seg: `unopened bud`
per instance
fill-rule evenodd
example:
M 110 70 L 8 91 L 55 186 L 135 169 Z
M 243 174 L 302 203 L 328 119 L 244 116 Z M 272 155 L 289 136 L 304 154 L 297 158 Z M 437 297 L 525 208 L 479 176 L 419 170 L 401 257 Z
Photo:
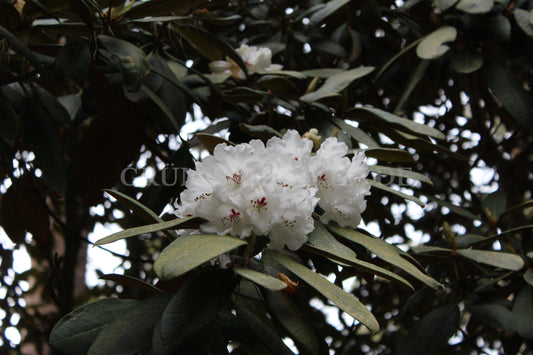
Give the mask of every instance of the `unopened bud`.
M 302 138 L 306 138 L 312 140 L 314 145 L 313 149 L 314 151 L 318 150 L 320 146 L 322 141 L 321 136 L 317 133 L 319 133 L 317 129 L 313 128 L 307 132 L 303 134 Z

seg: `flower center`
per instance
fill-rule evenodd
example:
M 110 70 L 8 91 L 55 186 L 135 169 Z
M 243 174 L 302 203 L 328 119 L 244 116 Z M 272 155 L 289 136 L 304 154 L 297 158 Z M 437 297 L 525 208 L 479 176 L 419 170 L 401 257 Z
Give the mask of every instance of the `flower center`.
M 255 200 L 250 200 L 251 203 L 253 208 L 260 209 L 266 209 L 267 204 L 266 197 L 261 197 L 263 198 L 259 198 L 254 201 Z
M 326 182 L 327 179 L 325 174 L 321 174 L 323 175 L 319 175 L 317 178 L 319 181 Z
M 240 215 L 240 212 L 236 211 L 232 207 L 231 212 L 229 215 L 229 219 L 233 222 L 239 219 Z
M 226 178 L 227 182 L 231 184 L 232 183 L 236 185 L 236 184 L 240 184 L 242 179 L 242 175 L 240 174 L 234 173 L 233 176 L 226 176 Z

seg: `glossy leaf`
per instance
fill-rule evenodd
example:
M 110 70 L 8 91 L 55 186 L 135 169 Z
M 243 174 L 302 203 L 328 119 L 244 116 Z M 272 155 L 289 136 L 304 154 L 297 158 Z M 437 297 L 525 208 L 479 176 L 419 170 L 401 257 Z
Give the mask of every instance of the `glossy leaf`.
M 69 353 L 86 353 L 100 332 L 112 321 L 120 316 L 125 314 L 138 305 L 138 301 L 125 299 L 123 300 L 116 298 L 106 298 L 86 304 L 66 315 L 55 325 L 50 334 L 49 341 L 51 346 L 62 352 Z
M 132 354 L 139 353 L 149 348 L 152 340 L 152 333 L 155 326 L 170 299 L 172 294 L 165 293 L 148 298 L 139 303 L 125 314 L 115 319 L 106 326 L 105 331 L 100 332 L 92 344 L 87 354 L 90 355 L 101 355 Z
M 298 262 L 284 255 L 277 253 L 275 256 L 276 260 L 284 267 L 295 274 L 335 304 L 344 311 L 359 321 L 375 334 L 379 329 L 379 325 L 377 321 L 370 311 L 359 301 L 353 296 L 334 284 L 330 283 L 327 279 L 312 271 Z
M 372 67 L 362 67 L 350 70 L 328 77 L 323 85 L 316 91 L 304 95 L 299 99 L 306 102 L 313 102 L 319 100 L 323 98 L 334 96 L 347 87 L 354 81 L 367 75 L 371 73 L 375 69 Z
M 378 257 L 402 269 L 411 275 L 433 288 L 437 288 L 441 286 L 437 281 L 425 274 L 420 269 L 400 255 L 399 250 L 385 241 L 362 233 L 355 230 L 338 227 L 330 224 L 328 228 L 336 234 L 358 244 L 359 244 L 373 253 Z
M 121 239 L 129 238 L 129 237 L 171 229 L 177 229 L 177 227 L 186 228 L 186 225 L 199 219 L 196 217 L 187 217 L 185 218 L 177 218 L 169 221 L 161 222 L 143 226 L 131 228 L 118 232 L 112 234 L 95 242 L 95 245 L 102 245 L 111 243 Z
M 524 338 L 529 340 L 533 339 L 533 321 L 532 323 L 533 315 L 533 286 L 525 285 L 517 294 L 515 299 L 513 303 L 512 312 L 518 334 Z
M 225 144 L 229 146 L 235 145 L 231 142 L 221 137 L 209 134 L 201 133 L 197 133 L 194 135 L 208 151 L 211 154 L 213 154 L 215 147 L 219 144 Z
M 251 281 L 272 291 L 280 291 L 286 288 L 287 284 L 279 279 L 264 273 L 260 272 L 247 268 L 234 268 L 233 270 L 236 274 L 241 276 Z
M 503 331 L 513 333 L 516 331 L 515 324 L 511 310 L 502 304 L 494 302 L 487 302 L 485 303 L 469 305 L 471 306 L 469 308 L 472 314 L 476 319 L 489 327 L 498 331 Z
M 451 69 L 459 73 L 467 74 L 472 73 L 480 69 L 483 65 L 483 57 L 481 53 L 470 50 L 466 50 L 461 52 L 455 53 L 452 57 L 450 61 L 450 65 Z
M 190 235 L 180 237 L 174 241 L 161 252 L 154 264 L 154 270 L 161 280 L 168 280 L 184 274 L 202 264 L 219 255 L 246 244 L 246 242 L 237 238 L 227 236 L 211 235 Z
M 455 41 L 457 35 L 457 31 L 454 27 L 448 26 L 444 26 L 433 32 L 424 38 L 418 45 L 416 50 L 417 54 L 420 58 L 429 60 L 436 59 L 440 57 L 450 49 L 445 43 Z
M 523 259 L 519 255 L 497 251 L 490 251 L 470 249 L 460 249 L 456 250 L 457 254 L 480 263 L 508 270 L 516 271 L 521 269 L 524 265 Z
M 457 304 L 451 304 L 434 311 L 425 316 L 416 323 L 409 331 L 400 344 L 398 350 L 398 355 L 439 355 L 448 343 L 449 338 L 457 331 L 460 316 L 460 312 Z
M 352 259 L 356 258 L 356 253 L 351 249 L 345 245 L 339 242 L 327 229 L 321 222 L 315 220 L 315 228 L 312 232 L 308 234 L 308 239 L 307 243 L 313 247 L 345 259 Z

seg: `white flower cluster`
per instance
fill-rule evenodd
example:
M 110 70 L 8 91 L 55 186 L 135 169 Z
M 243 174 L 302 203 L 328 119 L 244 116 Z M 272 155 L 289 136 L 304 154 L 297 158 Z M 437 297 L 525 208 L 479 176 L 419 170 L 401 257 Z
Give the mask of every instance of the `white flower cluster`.
M 197 216 L 208 220 L 199 227 L 201 232 L 223 235 L 228 234 L 245 238 L 254 233 L 258 235 L 269 235 L 271 248 L 279 250 L 286 246 L 292 250 L 296 250 L 307 241 L 307 236 L 314 228 L 312 214 L 317 204 L 325 211 L 321 219 L 325 223 L 332 220 L 343 226 L 357 227 L 366 206 L 364 196 L 369 194 L 369 185 L 365 178 L 368 173 L 364 153 L 356 153 L 352 160 L 346 157 L 347 145 L 331 137 L 324 141 L 315 155 L 311 154 L 313 143 L 310 139 L 301 138 L 295 130 L 289 130 L 281 139 L 277 137 L 271 138 L 265 146 L 260 140 L 253 140 L 249 143 L 232 146 L 220 144 L 215 147 L 214 154 L 197 163 L 194 170 L 189 170 L 185 189 L 181 195 L 181 204 L 177 206 L 176 214 L 180 217 Z
M 242 45 L 236 51 L 240 56 L 245 64 L 249 75 L 261 72 L 277 70 L 281 70 L 282 66 L 278 64 L 271 64 L 272 53 L 270 49 L 265 47 L 261 47 Z M 223 73 L 232 74 L 236 79 L 245 80 L 245 75 L 238 65 L 230 59 L 227 61 L 220 60 L 209 63 L 210 70 L 214 73 Z

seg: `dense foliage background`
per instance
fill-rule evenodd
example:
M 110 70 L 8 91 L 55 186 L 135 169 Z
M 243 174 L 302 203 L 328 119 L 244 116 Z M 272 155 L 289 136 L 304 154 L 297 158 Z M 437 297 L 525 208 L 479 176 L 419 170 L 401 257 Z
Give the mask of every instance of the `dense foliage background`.
M 533 272 L 529 267 L 532 255 L 533 105 L 532 93 L 533 1 L 453 0 L 388 1 L 384 0 L 234 1 L 0 0 L 0 223 L 15 247 L 1 246 L 0 330 L 2 352 L 51 354 L 47 339 L 53 326 L 66 313 L 102 295 L 141 300 L 153 294 L 155 277 L 152 265 L 160 250 L 171 241 L 163 234 L 127 239 L 128 256 L 122 256 L 126 277 L 108 276 L 106 285 L 87 289 L 84 277 L 89 234 L 97 223 L 117 222 L 124 229 L 149 223 L 130 212 L 130 206 L 109 197 L 102 189 L 113 189 L 138 200 L 159 215 L 180 196 L 183 176 L 170 186 L 162 181 L 178 168 L 192 167 L 201 147 L 212 148 L 221 135 L 235 143 L 270 137 L 291 127 L 302 133 L 316 127 L 324 138 L 334 134 L 354 149 L 364 149 L 372 165 L 374 183 L 363 220 L 378 237 L 409 252 L 402 255 L 444 286 L 432 288 L 371 248 L 340 238 L 362 260 L 393 272 L 409 281 L 415 288 L 373 276 L 372 272 L 333 262 L 330 255 L 303 248 L 297 256 L 339 286 L 356 275 L 343 287 L 371 309 L 381 328 L 376 334 L 338 314 L 340 326 L 329 325 L 319 306 L 329 301 L 301 280 L 295 294 L 277 298 L 262 290 L 259 300 L 247 294 L 245 325 L 230 319 L 219 319 L 215 331 L 202 328 L 187 338 L 185 350 L 223 352 L 230 338 L 234 354 L 279 352 L 284 347 L 279 338 L 291 338 L 300 353 L 394 353 L 398 354 L 485 353 L 491 349 L 504 354 L 531 353 L 533 335 Z M 282 72 L 256 73 L 242 80 L 209 73 L 208 62 L 229 58 L 244 66 L 234 50 L 244 43 L 271 48 L 274 63 L 283 64 Z M 220 279 L 235 283 L 235 276 L 207 274 L 186 285 L 201 293 L 214 290 L 203 286 Z M 31 256 L 32 269 L 19 275 L 13 271 L 13 250 L 22 248 Z M 213 122 L 195 137 L 179 136 L 186 120 L 206 118 Z M 127 181 L 153 170 L 156 177 L 144 187 L 124 184 L 123 169 L 129 166 Z M 11 325 L 19 329 L 23 342 L 14 345 L 4 333 Z M 158 284 L 160 289 L 179 290 L 185 279 L 179 278 L 174 283 Z

